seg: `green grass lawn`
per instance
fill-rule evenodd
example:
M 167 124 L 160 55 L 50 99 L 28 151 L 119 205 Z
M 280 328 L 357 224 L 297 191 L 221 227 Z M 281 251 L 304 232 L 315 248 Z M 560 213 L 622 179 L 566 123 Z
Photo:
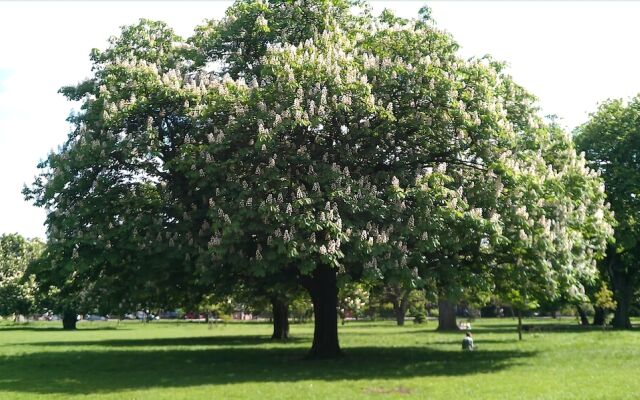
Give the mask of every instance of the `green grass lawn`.
M 342 399 L 361 398 L 386 399 L 637 399 L 640 395 L 640 332 L 618 332 L 579 328 L 574 320 L 552 321 L 526 321 L 527 323 L 546 324 L 548 328 L 525 334 L 523 341 L 518 342 L 514 319 L 475 321 L 473 331 L 478 350 L 474 352 L 460 351 L 461 333 L 442 334 L 434 332 L 435 323 L 397 327 L 391 322 L 354 322 L 340 327 L 341 345 L 347 356 L 337 361 L 314 361 L 302 360 L 311 342 L 312 325 L 293 325 L 291 331 L 294 338 L 286 345 L 269 341 L 270 325 L 254 323 L 231 323 L 208 328 L 206 324 L 166 322 L 140 323 L 83 322 L 75 332 L 61 331 L 58 323 L 0 324 L 0 399 L 301 399 Z

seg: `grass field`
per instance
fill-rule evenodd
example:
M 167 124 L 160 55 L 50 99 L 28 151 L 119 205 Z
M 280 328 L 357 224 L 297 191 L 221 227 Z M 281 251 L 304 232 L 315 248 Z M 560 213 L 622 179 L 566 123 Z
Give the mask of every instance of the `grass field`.
M 579 328 L 574 320 L 552 321 L 525 321 L 546 326 L 526 335 L 521 343 L 517 339 L 514 319 L 480 320 L 472 325 L 478 351 L 461 352 L 461 333 L 441 334 L 433 331 L 435 324 L 396 327 L 392 322 L 354 322 L 340 327 L 341 345 L 348 356 L 336 361 L 308 361 L 302 359 L 310 345 L 312 325 L 293 325 L 291 331 L 294 338 L 286 345 L 269 341 L 270 325 L 255 323 L 231 323 L 208 328 L 206 324 L 165 322 L 141 323 L 83 322 L 75 332 L 61 331 L 58 323 L 0 324 L 0 399 L 306 399 L 499 399 L 637 399 L 640 395 L 640 332 L 614 332 Z

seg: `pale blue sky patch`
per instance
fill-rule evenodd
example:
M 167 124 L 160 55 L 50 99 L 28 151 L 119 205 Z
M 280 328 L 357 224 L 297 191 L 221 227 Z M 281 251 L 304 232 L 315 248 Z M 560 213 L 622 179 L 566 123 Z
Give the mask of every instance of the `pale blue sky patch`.
M 0 95 L 1 97 L 6 90 L 6 83 L 10 78 L 13 72 L 9 69 L 0 67 Z M 1 107 L 0 108 L 0 120 L 7 117 L 8 113 L 8 110 Z M 2 132 L 0 132 L 1 136 Z
M 0 93 L 2 93 L 4 89 L 4 82 L 9 78 L 11 74 L 11 70 L 9 69 L 1 68 L 0 66 Z M 0 114 L 1 112 L 3 110 L 0 110 Z

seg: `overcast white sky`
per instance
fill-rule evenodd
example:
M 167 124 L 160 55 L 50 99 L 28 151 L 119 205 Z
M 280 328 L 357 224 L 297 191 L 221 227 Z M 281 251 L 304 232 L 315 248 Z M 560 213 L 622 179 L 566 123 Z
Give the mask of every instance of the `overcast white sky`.
M 180 35 L 188 36 L 203 19 L 221 17 L 230 1 L 57 2 L 0 2 L 0 234 L 14 232 L 30 237 L 44 237 L 44 212 L 24 201 L 21 192 L 23 184 L 30 183 L 37 172 L 36 164 L 65 140 L 69 128 L 65 120 L 74 105 L 56 93 L 61 86 L 77 83 L 90 75 L 88 56 L 92 47 L 104 48 L 107 37 L 117 34 L 121 25 L 132 24 L 142 17 L 167 21 Z M 462 56 L 491 54 L 497 59 L 507 62 L 516 81 L 538 96 L 544 114 L 557 114 L 568 129 L 582 123 L 599 102 L 608 98 L 627 98 L 640 92 L 640 54 L 637 50 L 637 42 L 640 37 L 640 2 L 518 1 L 511 2 L 457 1 L 372 1 L 374 10 L 393 9 L 399 16 L 412 17 L 422 5 L 428 4 L 439 27 L 449 31 L 460 44 Z

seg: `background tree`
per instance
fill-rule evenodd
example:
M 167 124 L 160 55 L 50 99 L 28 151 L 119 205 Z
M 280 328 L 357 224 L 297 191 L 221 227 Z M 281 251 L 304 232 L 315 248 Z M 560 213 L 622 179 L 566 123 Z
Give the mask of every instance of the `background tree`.
M 606 210 L 603 183 L 597 177 L 595 172 L 586 166 L 584 157 L 576 155 L 571 138 L 553 124 L 546 129 L 540 129 L 522 137 L 520 152 L 527 161 L 505 186 L 506 195 L 502 211 L 505 224 L 501 241 L 496 243 L 496 277 L 497 293 L 505 294 L 504 299 L 513 305 L 518 313 L 543 300 L 552 300 L 562 298 L 585 301 L 583 282 L 592 281 L 597 275 L 595 259 L 603 256 L 607 238 L 611 238 L 610 214 Z M 514 199 L 526 199 L 518 204 Z
M 33 276 L 29 275 L 27 271 L 29 264 L 38 258 L 43 250 L 44 246 L 43 242 L 38 239 L 26 239 L 17 234 L 2 234 L 0 238 L 0 316 L 12 315 L 17 319 L 21 315 L 28 316 L 38 310 L 38 287 Z
M 366 306 L 369 302 L 370 296 L 369 297 L 370 288 L 365 284 L 344 283 L 346 284 L 341 285 L 339 293 L 338 311 L 344 325 L 346 321 L 346 318 L 355 318 L 356 320 L 365 316 Z
M 595 302 L 596 306 L 604 311 L 604 315 L 602 321 L 602 327 L 604 331 L 607 325 L 611 319 L 609 311 L 614 310 L 617 308 L 616 302 L 613 298 L 613 291 L 609 290 L 607 286 L 603 284 L 600 289 L 596 292 L 595 297 Z
M 617 328 L 630 329 L 631 325 L 629 315 L 631 306 L 640 283 L 640 97 L 636 97 L 627 102 L 620 100 L 612 100 L 604 102 L 595 113 L 591 114 L 589 121 L 576 129 L 575 138 L 578 149 L 584 151 L 590 166 L 598 171 L 604 179 L 607 197 L 616 219 L 615 242 L 608 247 L 605 258 L 601 264 L 601 270 L 608 279 L 617 305 L 612 325 Z
M 427 300 L 425 290 L 412 290 L 409 295 L 409 306 L 408 311 L 410 316 L 413 317 L 413 322 L 418 324 L 427 322 Z
M 408 311 L 412 318 L 418 316 L 418 319 L 422 319 L 422 323 L 426 318 L 426 298 L 424 289 L 417 289 L 403 286 L 403 283 L 395 282 L 397 283 L 388 283 L 382 288 L 383 292 L 383 297 L 382 301 L 391 303 L 395 319 L 398 326 L 403 326 Z
M 411 292 L 411 288 L 406 288 L 400 283 L 392 284 L 386 284 L 384 288 L 386 297 L 392 303 L 397 325 L 400 326 L 404 325 L 405 317 L 410 305 L 409 298 Z
M 305 322 L 311 318 L 313 313 L 313 306 L 307 292 L 303 292 L 300 296 L 295 297 L 292 301 L 290 307 L 292 317 L 295 322 L 301 323 Z

